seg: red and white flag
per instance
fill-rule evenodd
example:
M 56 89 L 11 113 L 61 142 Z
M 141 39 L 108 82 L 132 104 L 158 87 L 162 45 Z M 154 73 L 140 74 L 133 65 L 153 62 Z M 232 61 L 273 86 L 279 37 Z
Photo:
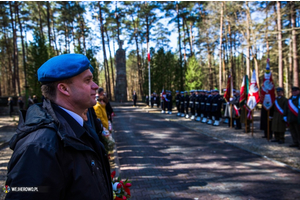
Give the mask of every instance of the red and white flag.
M 274 104 L 275 98 L 275 91 L 274 84 L 272 78 L 272 73 L 270 72 L 269 59 L 267 59 L 266 71 L 264 75 L 263 84 L 261 90 L 261 102 L 266 110 L 269 110 L 272 106 Z
M 162 100 L 164 100 L 166 96 L 166 94 L 164 90 L 164 87 L 162 90 L 161 96 Z
M 253 71 L 250 84 L 249 88 L 249 92 L 248 96 L 247 105 L 250 109 L 251 110 L 253 110 L 257 104 L 259 101 L 260 103 L 259 91 L 258 86 L 256 80 L 256 73 L 254 69 Z
M 231 97 L 232 97 L 232 95 L 231 90 L 232 92 L 231 85 L 231 79 L 232 79 L 230 75 L 229 76 L 228 78 L 226 90 L 224 94 L 224 98 L 226 102 L 229 102 Z

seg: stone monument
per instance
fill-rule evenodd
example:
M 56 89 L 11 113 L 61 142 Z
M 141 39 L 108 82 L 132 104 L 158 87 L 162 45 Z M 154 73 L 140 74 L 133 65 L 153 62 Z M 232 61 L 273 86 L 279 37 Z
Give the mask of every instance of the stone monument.
M 126 68 L 126 58 L 125 51 L 126 50 L 122 49 L 123 42 L 121 39 L 119 43 L 119 48 L 116 52 L 115 58 L 116 74 L 116 78 L 115 95 L 115 101 L 118 102 L 122 102 L 127 101 L 127 87 Z

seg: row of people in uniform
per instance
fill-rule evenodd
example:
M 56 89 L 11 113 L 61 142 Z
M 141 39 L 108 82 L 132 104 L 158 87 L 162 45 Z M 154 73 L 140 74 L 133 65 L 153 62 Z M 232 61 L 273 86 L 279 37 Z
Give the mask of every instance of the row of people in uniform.
M 219 90 L 213 90 L 209 91 L 203 90 L 191 90 L 188 95 L 188 91 L 182 92 L 176 91 L 176 95 L 175 97 L 177 112 L 178 110 L 177 116 L 188 118 L 215 126 L 219 126 L 220 121 L 222 104 L 223 100 L 222 96 L 219 94 Z
M 213 90 L 209 91 L 203 90 L 191 90 L 189 93 L 188 91 L 182 92 L 176 91 L 175 101 L 177 112 L 177 116 L 188 118 L 215 126 L 220 126 L 220 119 L 222 115 L 222 108 L 225 118 L 224 123 L 228 124 L 228 126 L 235 127 L 235 129 L 242 129 L 241 123 L 247 123 L 246 132 L 250 132 L 250 129 L 252 121 L 247 118 L 248 109 L 244 106 L 240 108 L 240 94 L 238 90 L 233 90 L 233 96 L 227 103 L 223 96 L 219 94 L 219 90 Z M 298 120 L 298 113 L 300 106 L 300 92 L 299 87 L 292 87 L 292 95 L 288 100 L 284 96 L 283 88 L 279 87 L 275 89 L 277 95 L 274 103 L 269 113 L 269 120 L 264 113 L 268 112 L 263 108 L 261 108 L 261 130 L 264 130 L 264 134 L 263 138 L 268 138 L 267 132 L 269 131 L 269 139 L 271 139 L 274 134 L 275 139 L 270 141 L 281 144 L 285 142 L 285 135 L 286 127 L 288 126 L 294 143 L 289 146 L 292 147 L 298 147 L 300 150 L 300 120 Z M 172 96 L 171 91 L 167 91 L 165 98 L 161 102 L 162 113 L 166 113 L 166 109 L 168 110 L 168 114 L 172 114 Z M 156 94 L 151 96 L 151 107 L 156 104 L 157 108 L 159 106 L 160 98 Z M 269 129 L 267 127 L 269 121 Z

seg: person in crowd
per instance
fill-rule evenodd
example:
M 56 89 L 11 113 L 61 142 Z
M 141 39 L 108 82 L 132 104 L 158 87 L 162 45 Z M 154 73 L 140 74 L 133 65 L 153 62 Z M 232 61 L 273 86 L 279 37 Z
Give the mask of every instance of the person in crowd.
M 20 98 L 19 96 L 18 101 L 19 110 L 23 110 L 24 108 L 24 102 L 21 96 Z
M 98 199 L 109 200 L 113 199 L 112 185 L 110 174 L 110 166 L 108 161 L 106 152 L 96 133 L 93 121 L 88 120 L 89 124 L 83 120 L 82 114 L 96 104 L 95 97 L 98 85 L 93 82 L 92 67 L 87 57 L 80 54 L 64 54 L 50 59 L 41 66 L 38 70 L 38 81 L 42 83 L 41 89 L 45 99 L 43 104 L 34 104 L 25 112 L 20 113 L 20 117 L 17 133 L 10 142 L 10 148 L 14 151 L 8 166 L 7 179 L 5 185 L 12 187 L 36 187 L 39 192 L 9 192 L 6 196 L 7 200 L 15 199 L 48 200 L 80 200 L 85 199 L 94 200 Z M 87 118 L 92 118 L 88 113 Z
M 298 110 L 300 93 L 299 91 L 299 87 L 293 86 L 292 89 L 292 95 L 289 99 L 285 107 L 284 114 L 284 118 L 283 116 L 284 121 L 288 123 L 289 125 L 289 130 L 290 130 L 293 142 L 294 143 L 288 146 L 292 147 L 298 147 L 296 148 L 300 149 L 300 130 L 298 122 L 298 114 L 299 108 Z
M 34 104 L 35 104 L 39 102 L 37 96 L 35 95 L 33 95 L 33 100 Z
M 184 91 L 181 91 L 180 102 L 180 111 L 181 115 L 179 116 L 184 117 L 185 115 L 185 100 Z
M 132 99 L 133 103 L 133 106 L 136 107 L 137 97 L 137 95 L 135 91 L 133 91 Z
M 272 117 L 274 112 L 274 108 L 273 106 L 268 110 L 270 111 L 266 110 L 262 105 L 261 111 L 260 124 L 260 130 L 263 130 L 264 132 L 264 136 L 263 134 L 262 138 L 271 139 L 273 138 L 272 124 L 272 120 L 270 120 Z M 268 116 L 268 111 L 269 113 L 269 119 Z M 269 137 L 268 134 L 268 130 L 269 132 Z M 269 122 L 269 126 L 268 124 Z
M 103 127 L 107 130 L 109 130 L 109 126 L 107 114 L 106 110 L 107 98 L 103 95 L 99 95 L 99 97 L 97 101 L 97 104 L 93 107 L 95 111 L 97 118 L 101 120 Z
M 186 113 L 185 118 L 188 119 L 189 117 L 189 103 L 190 97 L 187 90 L 186 92 L 185 90 L 185 97 L 184 101 L 185 115 Z
M 287 103 L 287 99 L 284 97 L 284 93 L 283 88 L 280 87 L 276 88 L 277 97 L 276 98 L 273 106 L 275 107 L 272 119 L 272 129 L 274 133 L 275 139 L 270 142 L 277 142 L 280 144 L 281 144 L 285 143 L 285 139 L 286 123 L 283 119 L 284 112 L 284 108 L 285 108 Z
M 189 102 L 189 106 L 191 113 L 191 120 L 194 120 L 195 118 L 195 97 L 194 90 L 190 90 Z
M 8 105 L 7 103 L 8 107 L 8 112 L 10 116 L 11 118 L 14 110 L 13 107 L 13 101 L 12 97 L 9 97 L 8 100 Z
M 182 115 L 180 113 L 180 94 L 178 90 L 176 90 L 175 103 L 177 111 L 177 116 L 178 116 Z
M 109 101 L 106 93 L 104 92 L 103 94 L 105 98 L 104 97 L 104 102 L 106 102 L 106 109 L 107 117 L 110 123 L 112 123 L 113 118 L 115 115 L 112 107 Z
M 168 114 L 172 114 L 172 108 L 173 104 L 172 97 L 172 92 L 169 90 L 167 94 L 168 105 L 167 103 L 168 107 L 167 108 L 168 110 Z

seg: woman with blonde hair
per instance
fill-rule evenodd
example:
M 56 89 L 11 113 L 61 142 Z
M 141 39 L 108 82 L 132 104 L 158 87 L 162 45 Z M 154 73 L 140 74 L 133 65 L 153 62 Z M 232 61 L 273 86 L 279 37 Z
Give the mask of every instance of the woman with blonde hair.
M 106 110 L 106 105 L 108 101 L 108 99 L 104 96 L 99 96 L 99 98 L 97 100 L 97 104 L 93 107 L 95 111 L 97 118 L 99 118 L 101 120 L 103 127 L 107 130 L 109 130 L 109 126 L 108 121 Z

